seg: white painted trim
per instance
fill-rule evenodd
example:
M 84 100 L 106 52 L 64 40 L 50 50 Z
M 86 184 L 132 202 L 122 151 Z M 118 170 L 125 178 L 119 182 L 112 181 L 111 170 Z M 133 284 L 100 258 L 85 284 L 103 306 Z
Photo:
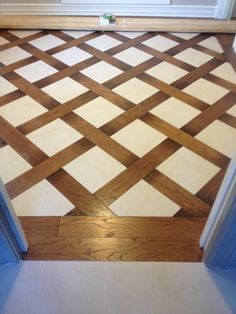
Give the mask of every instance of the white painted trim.
M 235 2 L 235 0 L 218 0 L 218 2 L 215 13 L 215 18 L 220 19 L 230 19 L 232 16 L 233 11 Z
M 62 3 L 77 4 L 94 4 L 98 5 L 102 3 L 102 4 L 106 4 L 110 5 L 111 3 L 114 4 L 122 5 L 131 4 L 137 5 L 138 4 L 144 4 L 145 1 L 145 5 L 156 4 L 160 5 L 161 4 L 170 4 L 170 0 L 61 0 Z
M 0 6 L 0 15 L 68 15 L 95 16 L 100 15 L 107 11 L 118 16 L 124 16 L 169 17 L 178 17 L 201 18 L 214 18 L 216 6 L 209 6 L 199 5 L 195 6 L 167 5 L 85 5 L 56 4 L 29 4 L 25 3 L 21 4 L 16 4 L 2 3 Z

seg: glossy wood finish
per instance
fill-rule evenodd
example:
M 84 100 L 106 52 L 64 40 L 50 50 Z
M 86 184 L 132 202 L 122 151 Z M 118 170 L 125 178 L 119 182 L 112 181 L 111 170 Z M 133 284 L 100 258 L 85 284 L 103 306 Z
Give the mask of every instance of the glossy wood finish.
M 198 241 L 206 220 L 207 219 L 201 218 L 190 219 L 186 218 L 134 218 L 116 217 L 108 218 L 86 217 L 21 217 L 21 221 L 30 243 L 30 249 L 25 259 L 32 260 L 81 260 L 104 261 L 174 261 L 197 262 L 201 261 L 202 255 Z
M 200 32 L 211 32 L 234 33 L 236 24 L 235 20 L 228 21 L 205 19 L 191 19 L 157 18 L 121 17 L 117 17 L 116 24 L 115 26 L 104 27 L 99 25 L 99 17 L 77 16 L 76 17 L 70 16 L 2 16 L 1 18 L 0 27 L 8 29 L 15 28 L 23 29 L 27 28 L 40 29 L 63 29 L 108 30 L 148 31 L 177 31 Z

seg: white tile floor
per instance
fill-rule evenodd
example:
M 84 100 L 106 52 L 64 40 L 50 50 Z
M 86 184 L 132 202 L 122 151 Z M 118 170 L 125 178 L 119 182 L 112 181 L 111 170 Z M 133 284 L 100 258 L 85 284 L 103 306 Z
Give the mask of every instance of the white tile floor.
M 125 167 L 105 152 L 101 149 L 96 146 L 63 167 L 68 173 L 82 184 L 86 188 L 93 193 L 104 185 L 121 172 L 126 169 Z
M 64 216 L 66 213 L 74 208 L 74 205 L 70 202 L 55 188 L 46 180 L 42 180 L 42 181 L 38 183 L 12 200 L 12 203 L 17 215 L 20 216 L 50 216 L 55 215 L 56 211 L 58 216 Z
M 158 215 L 159 216 L 169 217 L 174 216 L 174 214 L 181 208 L 173 202 L 158 191 L 153 187 L 147 183 L 145 181 L 141 180 L 113 203 L 110 206 L 113 212 L 119 216 L 138 216 L 142 217 L 147 216 L 154 217 Z
M 137 104 L 149 97 L 158 92 L 158 89 L 155 88 L 135 78 L 132 79 L 124 83 L 113 89 L 113 91 L 129 100 L 134 103 Z
M 52 67 L 44 62 L 42 61 L 37 61 L 35 62 L 15 70 L 16 73 L 20 75 L 25 79 L 32 83 L 51 75 L 57 72 L 57 70 Z
M 138 156 L 141 157 L 147 153 L 153 148 L 165 140 L 166 136 L 156 130 L 143 122 L 139 120 L 136 120 L 130 124 L 114 134 L 112 138 Z
M 124 73 L 122 71 L 111 65 L 103 61 L 97 63 L 96 64 L 89 67 L 84 70 L 81 71 L 81 74 L 82 73 L 99 83 L 101 84 L 109 80 L 122 73 Z
M 88 89 L 79 83 L 69 77 L 60 80 L 53 83 L 42 89 L 43 91 L 61 103 L 64 103 L 88 91 Z
M 200 66 L 213 58 L 213 57 L 201 52 L 197 50 L 192 48 L 189 48 L 175 55 L 175 58 L 190 64 L 196 67 Z
M 236 270 L 226 271 L 206 269 L 203 264 L 197 263 L 138 263 L 72 262 L 27 262 L 17 266 L 10 265 L 0 268 L 0 314 L 7 314 L 23 313 L 28 314 L 79 314 L 162 314 L 236 314 Z
M 163 52 L 179 44 L 178 43 L 172 40 L 166 38 L 160 35 L 157 35 L 143 42 L 143 44 L 155 49 L 159 51 Z
M 30 133 L 27 137 L 29 139 L 48 155 L 51 156 L 55 154 L 63 149 L 67 147 L 71 144 L 77 141 L 83 137 L 82 135 L 60 119 L 57 119 Z M 60 132 L 57 131 L 60 130 Z

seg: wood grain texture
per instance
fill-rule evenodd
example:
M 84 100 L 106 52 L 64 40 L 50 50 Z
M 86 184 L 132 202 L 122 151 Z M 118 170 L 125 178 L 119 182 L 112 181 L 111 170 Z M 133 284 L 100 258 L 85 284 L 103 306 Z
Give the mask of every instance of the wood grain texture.
M 173 261 L 198 262 L 202 260 L 202 252 L 199 247 L 198 240 L 205 223 L 206 219 L 170 218 L 131 218 L 121 217 L 107 218 L 85 217 L 62 217 L 58 228 L 58 218 L 51 218 L 29 217 L 20 219 L 26 229 L 26 233 L 29 241 L 30 247 L 29 251 L 25 258 L 28 260 L 79 260 L 102 261 Z M 48 233 L 48 227 L 54 225 L 54 233 L 58 230 L 58 235 Z
M 107 27 L 99 26 L 99 17 L 77 16 L 76 17 L 70 16 L 1 16 L 0 28 L 9 29 L 64 29 L 97 30 L 112 30 L 147 31 L 165 31 L 170 32 L 174 31 L 185 32 L 206 32 L 235 33 L 236 21 L 232 20 L 222 21 L 223 20 L 203 19 L 185 19 L 163 18 L 121 17 L 117 17 L 116 25 Z

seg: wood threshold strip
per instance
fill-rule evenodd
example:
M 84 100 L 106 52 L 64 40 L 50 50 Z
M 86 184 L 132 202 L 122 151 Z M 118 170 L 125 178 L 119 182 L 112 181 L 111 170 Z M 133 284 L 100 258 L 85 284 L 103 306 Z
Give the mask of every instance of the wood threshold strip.
M 236 25 L 236 20 L 227 20 L 205 19 L 172 18 L 126 17 L 117 17 L 117 21 L 115 26 L 104 27 L 99 25 L 99 17 L 95 16 L 41 16 L 33 15 L 35 16 L 23 15 L 2 15 L 0 21 L 0 28 L 5 29 L 69 29 L 92 30 L 121 31 L 157 31 L 174 32 L 172 31 L 181 32 L 201 32 L 224 33 L 235 33 Z
M 112 217 L 108 218 L 96 217 L 20 217 L 21 221 L 30 245 L 29 251 L 25 257 L 28 260 L 80 260 L 103 261 L 166 261 L 189 262 L 200 262 L 202 259 L 202 252 L 199 247 L 199 238 L 206 221 L 204 218 L 144 217 Z

